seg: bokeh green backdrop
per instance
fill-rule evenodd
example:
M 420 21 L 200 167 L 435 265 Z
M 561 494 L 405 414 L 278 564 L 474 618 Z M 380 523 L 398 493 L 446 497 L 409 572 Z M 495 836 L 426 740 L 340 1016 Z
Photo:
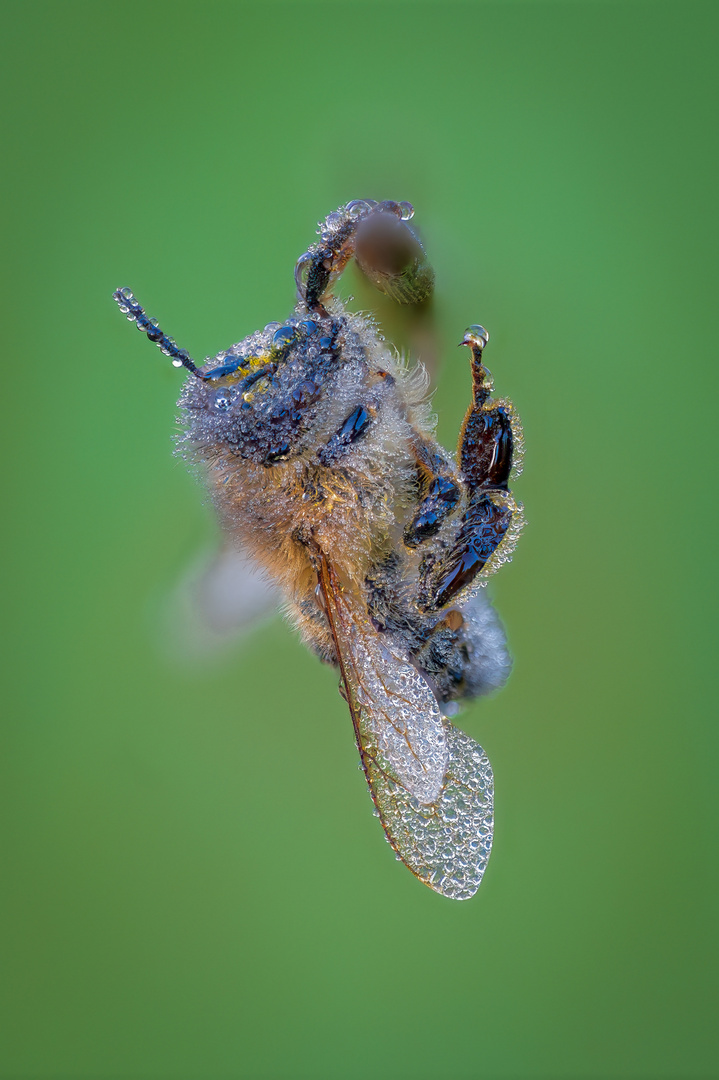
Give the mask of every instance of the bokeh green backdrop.
M 4 311 L 3 465 L 5 524 L 2 919 L 3 1077 L 472 1078 L 476 1077 L 716 1077 L 715 549 L 712 456 L 716 384 L 715 129 L 716 5 L 608 3 L 65 3 L 3 3 Z M 316 221 L 343 201 L 364 196 L 413 200 L 437 272 L 439 333 L 447 356 L 435 398 L 443 441 L 452 445 L 469 395 L 466 357 L 453 347 L 469 321 L 488 325 L 497 387 L 514 398 L 526 425 L 527 467 L 517 486 L 530 522 L 514 560 L 492 586 L 517 660 L 509 686 L 493 700 L 468 708 L 460 723 L 488 749 L 498 784 L 495 850 L 479 896 L 463 905 L 433 895 L 392 859 L 366 797 L 336 676 L 310 656 L 279 618 L 233 649 L 193 657 L 167 624 L 167 600 L 190 561 L 215 541 L 213 518 L 170 444 L 180 375 L 119 316 L 109 294 L 126 283 L 194 355 L 210 354 L 290 310 L 293 261 L 313 238 Z

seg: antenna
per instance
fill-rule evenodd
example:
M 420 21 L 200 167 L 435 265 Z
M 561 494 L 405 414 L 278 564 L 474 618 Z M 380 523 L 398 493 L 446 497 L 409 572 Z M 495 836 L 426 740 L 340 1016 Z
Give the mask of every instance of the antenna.
M 164 354 L 170 357 L 175 367 L 183 366 L 194 375 L 201 379 L 205 378 L 186 350 L 178 348 L 176 342 L 161 330 L 156 320 L 148 317 L 145 311 L 135 298 L 129 288 L 122 288 L 115 291 L 113 297 L 122 312 L 127 315 L 128 320 L 135 322 L 139 330 L 147 334 L 149 340 L 154 341 Z

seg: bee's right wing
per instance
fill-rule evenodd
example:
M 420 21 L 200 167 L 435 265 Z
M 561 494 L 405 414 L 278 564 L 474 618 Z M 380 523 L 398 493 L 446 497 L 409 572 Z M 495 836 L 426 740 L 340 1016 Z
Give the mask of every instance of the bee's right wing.
M 493 828 L 493 785 L 491 767 L 482 747 L 443 718 L 430 686 L 401 649 L 385 639 L 372 626 L 361 598 L 342 586 L 326 556 L 322 555 L 319 570 L 320 582 L 365 776 L 387 837 L 397 855 L 416 876 L 434 890 L 454 899 L 469 899 L 478 889 L 490 854 Z

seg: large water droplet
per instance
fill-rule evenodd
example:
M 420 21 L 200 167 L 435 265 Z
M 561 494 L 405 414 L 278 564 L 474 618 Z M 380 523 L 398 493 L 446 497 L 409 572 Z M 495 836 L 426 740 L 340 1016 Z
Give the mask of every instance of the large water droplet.
M 489 332 L 482 326 L 478 324 L 473 324 L 467 328 L 462 344 L 476 344 L 481 350 L 488 344 L 489 338 Z
M 313 258 L 313 254 L 309 251 L 302 254 L 296 263 L 294 275 L 297 288 L 299 294 L 304 297 L 307 276 L 310 264 Z
M 326 602 L 323 590 L 321 584 L 318 583 L 314 591 L 315 601 L 319 610 L 326 614 Z
M 373 208 L 377 203 L 373 200 L 352 200 L 346 205 L 347 212 L 351 218 L 356 219 L 362 216 Z
M 288 325 L 280 327 L 274 334 L 272 340 L 272 344 L 273 348 L 280 349 L 294 341 L 297 335 L 296 330 L 294 327 Z
M 323 241 L 329 240 L 334 234 L 338 227 L 344 219 L 344 215 L 338 211 L 334 211 L 328 215 L 320 229 L 320 234 Z

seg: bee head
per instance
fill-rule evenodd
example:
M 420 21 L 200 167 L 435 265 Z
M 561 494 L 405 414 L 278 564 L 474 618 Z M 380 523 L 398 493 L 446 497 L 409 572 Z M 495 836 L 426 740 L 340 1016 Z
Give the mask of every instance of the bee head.
M 198 449 L 221 450 L 264 465 L 272 465 L 301 453 L 306 425 L 321 394 L 322 380 L 313 381 L 307 362 L 309 358 L 324 355 L 325 339 L 318 334 L 318 323 L 298 316 L 283 324 L 272 324 L 197 369 L 187 381 L 179 404 L 186 417 L 185 440 Z

